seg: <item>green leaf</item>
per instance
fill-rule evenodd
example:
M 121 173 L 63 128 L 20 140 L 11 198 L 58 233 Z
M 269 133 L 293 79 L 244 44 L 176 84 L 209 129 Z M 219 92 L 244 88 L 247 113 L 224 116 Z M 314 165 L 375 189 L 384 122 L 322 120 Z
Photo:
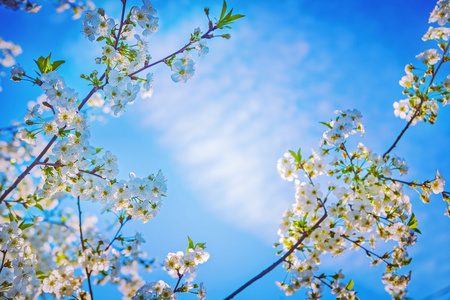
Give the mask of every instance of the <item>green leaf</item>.
M 45 69 L 44 73 L 45 72 L 49 71 L 47 70 L 50 62 L 51 54 L 51 52 L 47 57 L 44 62 Z
M 413 212 L 411 216 L 411 217 L 407 224 L 409 227 L 409 228 L 414 230 L 417 227 L 418 223 L 416 219 L 415 220 L 415 216 Z
M 346 285 L 346 289 L 349 290 L 351 290 L 353 288 L 354 284 L 353 280 L 351 279 L 349 283 Z
M 409 225 L 413 224 L 415 220 L 415 216 L 413 212 L 412 214 L 409 221 L 408 220 L 408 225 Z
M 318 122 L 323 125 L 324 125 L 329 128 L 332 129 L 332 127 L 329 123 L 323 122 Z
M 42 211 L 44 211 L 43 207 L 38 203 L 37 203 L 33 206 L 35 207 Z
M 206 247 L 205 245 L 207 244 L 205 243 L 197 243 L 194 248 L 194 250 L 197 246 L 203 249 L 207 248 Z
M 222 19 L 223 21 L 223 18 L 225 14 L 227 9 L 227 5 L 225 0 L 224 1 L 222 9 L 221 15 L 219 19 L 219 23 Z
M 420 230 L 416 228 L 413 228 L 412 230 L 420 234 L 422 234 Z
M 49 71 L 53 71 L 57 70 L 57 68 L 61 65 L 65 63 L 65 61 L 63 60 L 58 60 L 60 61 L 56 61 L 51 64 L 49 68 Z
M 9 214 L 9 218 L 10 222 L 16 221 L 15 220 L 14 215 L 10 212 Z
M 232 16 L 227 20 L 231 22 L 230 23 L 238 19 L 245 17 L 245 15 L 237 14 Z
M 228 14 L 227 14 L 223 20 L 228 20 L 231 16 L 233 10 L 232 8 Z
M 404 262 L 404 266 L 409 265 L 412 260 L 412 258 L 408 258 L 410 259 L 406 259 Z
M 189 235 L 188 237 L 189 245 L 187 249 L 186 253 L 188 253 L 189 249 L 195 249 L 193 241 L 189 238 Z
M 297 155 L 294 151 L 290 150 L 288 150 L 294 158 L 297 162 L 298 160 Z
M 39 57 L 37 61 L 35 60 L 34 60 L 38 67 L 41 73 L 45 73 L 45 58 L 41 56 L 42 57 Z M 42 74 L 38 74 L 39 76 Z
M 33 223 L 25 224 L 23 221 L 19 227 L 21 230 L 24 230 L 34 225 Z

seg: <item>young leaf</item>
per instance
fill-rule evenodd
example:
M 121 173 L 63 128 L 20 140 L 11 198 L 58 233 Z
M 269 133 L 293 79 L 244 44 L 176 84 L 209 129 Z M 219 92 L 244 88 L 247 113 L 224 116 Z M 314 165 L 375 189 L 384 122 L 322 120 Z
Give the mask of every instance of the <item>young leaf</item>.
M 45 71 L 43 72 L 47 72 L 48 70 L 47 71 L 50 62 L 51 54 L 51 52 L 47 57 L 44 62 Z
M 245 15 L 237 14 L 232 16 L 227 20 L 230 22 L 230 23 L 238 19 L 245 17 Z
M 187 249 L 186 253 L 188 253 L 189 249 L 195 249 L 194 243 L 193 242 L 189 237 L 188 235 L 188 237 L 189 245 Z
M 10 222 L 16 221 L 13 214 L 10 212 L 9 215 Z
M 225 14 L 227 9 L 227 5 L 225 0 L 224 1 L 222 9 L 221 15 L 219 19 L 219 23 L 222 19 L 223 21 L 223 18 Z
M 24 230 L 34 225 L 33 223 L 25 224 L 23 221 L 19 227 L 21 230 Z
M 323 125 L 324 125 L 329 128 L 332 129 L 332 126 L 328 123 L 322 122 L 318 122 Z
M 354 284 L 353 280 L 351 279 L 349 283 L 346 285 L 346 289 L 349 290 L 351 290 L 353 288 Z
M 207 248 L 206 247 L 205 245 L 207 244 L 205 243 L 197 243 L 194 248 L 194 250 L 197 246 L 203 249 Z
M 40 72 L 42 73 L 46 73 L 43 71 L 45 71 L 44 62 L 45 62 L 45 58 L 41 56 L 42 57 L 39 57 L 37 61 L 35 60 L 34 60 L 38 67 Z M 42 74 L 38 74 L 39 76 Z
M 56 61 L 51 64 L 49 68 L 49 71 L 54 71 L 61 65 L 65 63 L 65 61 L 63 60 L 58 60 L 60 61 Z
M 290 150 L 288 150 L 292 156 L 293 156 L 296 161 L 298 161 L 298 159 L 297 155 L 294 151 Z
M 233 10 L 232 8 L 228 14 L 227 14 L 223 20 L 228 20 L 231 16 Z

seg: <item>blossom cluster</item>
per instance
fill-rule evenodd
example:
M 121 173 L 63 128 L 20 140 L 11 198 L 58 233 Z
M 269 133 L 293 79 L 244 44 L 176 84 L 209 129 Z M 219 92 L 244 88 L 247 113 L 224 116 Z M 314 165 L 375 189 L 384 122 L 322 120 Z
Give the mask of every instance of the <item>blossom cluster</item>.
M 34 146 L 38 133 L 42 133 L 48 136 L 60 136 L 61 138 L 52 149 L 52 155 L 48 156 L 45 162 L 39 162 L 43 167 L 45 183 L 37 193 L 40 198 L 47 198 L 64 191 L 69 191 L 74 197 L 78 197 L 82 200 L 98 201 L 106 205 L 105 209 L 111 209 L 115 211 L 125 209 L 132 218 L 141 219 L 145 222 L 150 218 L 155 216 L 161 205 L 161 196 L 166 193 L 165 179 L 160 171 L 157 175 L 141 179 L 132 174 L 129 181 L 114 180 L 118 173 L 117 158 L 107 150 L 103 156 L 99 157 L 100 150 L 91 146 L 89 142 L 90 133 L 88 129 L 88 120 L 85 114 L 79 112 L 78 94 L 72 89 L 67 87 L 62 77 L 55 70 L 41 75 L 41 87 L 47 96 L 32 107 L 25 116 L 25 122 L 31 126 L 40 125 L 37 129 L 29 130 L 25 128 L 20 130 L 20 138 Z M 54 112 L 54 120 L 41 119 L 44 109 Z
M 137 300 L 164 299 L 176 299 L 176 293 L 181 293 L 185 292 L 196 293 L 201 300 L 206 299 L 206 290 L 202 282 L 199 285 L 191 283 L 195 276 L 197 269 L 197 265 L 201 264 L 207 261 L 210 257 L 209 253 L 204 251 L 204 244 L 198 244 L 194 246 L 193 242 L 189 238 L 189 246 L 186 253 L 179 251 L 176 253 L 169 253 L 166 260 L 163 261 L 164 269 L 174 278 L 178 278 L 178 282 L 174 288 L 161 280 L 157 282 L 147 283 L 138 290 L 136 294 L 132 299 Z M 180 281 L 184 276 L 188 276 L 183 284 L 180 285 Z M 191 291 L 196 288 L 196 291 Z
M 7 223 L 3 223 L 0 227 L 0 251 L 3 255 L 3 261 L 5 261 L 5 257 L 7 253 L 14 255 L 14 259 L 10 263 L 10 268 L 4 273 L 0 275 L 0 285 L 3 289 L 9 291 L 5 294 L 10 298 L 14 298 L 23 294 L 24 293 L 32 292 L 33 287 L 39 286 L 39 282 L 33 277 L 35 274 L 35 267 L 37 264 L 36 256 L 31 252 L 31 248 L 27 245 L 25 245 L 24 239 L 21 234 L 22 232 L 19 225 L 14 221 Z
M 406 65 L 405 70 L 406 75 L 402 77 L 399 83 L 404 89 L 403 94 L 409 97 L 393 103 L 395 116 L 404 119 L 414 125 L 422 121 L 427 121 L 432 124 L 436 121 L 439 110 L 439 102 L 444 106 L 449 104 L 450 82 L 450 75 L 441 82 L 437 82 L 436 75 L 442 64 L 449 60 L 448 55 L 449 46 L 448 41 L 450 32 L 450 28 L 443 26 L 448 23 L 450 6 L 449 2 L 445 0 L 440 0 L 430 15 L 429 23 L 437 22 L 441 27 L 436 28 L 430 27 L 422 39 L 424 41 L 433 40 L 437 42 L 438 47 L 424 51 L 416 56 L 416 59 L 426 66 L 425 71 L 422 66 L 418 66 L 411 64 Z
M 280 237 L 278 245 L 283 248 L 279 253 L 293 251 L 285 260 L 284 266 L 290 273 L 290 282 L 277 283 L 288 296 L 303 287 L 310 288 L 308 300 L 322 298 L 323 287 L 328 286 L 338 299 L 357 299 L 351 283 L 346 285 L 340 281 L 345 276 L 339 272 L 334 275 L 320 275 L 318 267 L 324 254 L 329 253 L 333 256 L 341 255 L 348 249 L 353 250 L 362 249 L 371 260 L 371 265 L 385 264 L 386 270 L 382 281 L 390 294 L 401 299 L 405 297 L 409 276 L 398 274 L 400 268 L 410 263 L 407 248 L 416 242 L 417 223 L 415 219 L 409 197 L 404 193 L 403 184 L 422 190 L 422 198 L 426 203 L 431 192 L 442 194 L 445 182 L 438 171 L 435 179 L 421 184 L 403 181 L 393 178 L 396 173 L 405 174 L 408 170 L 405 161 L 395 155 L 374 153 L 360 141 L 353 152 L 348 149 L 348 136 L 363 128 L 361 121 L 362 115 L 356 110 L 336 111 L 338 116 L 329 123 L 322 123 L 329 128 L 324 134 L 318 150 L 313 151 L 313 155 L 307 158 L 302 157 L 301 152 L 288 151 L 276 164 L 280 175 L 283 179 L 291 181 L 295 179 L 296 201 L 284 214 L 278 233 Z M 381 254 L 375 253 L 377 241 L 391 242 L 392 250 Z M 326 176 L 330 181 L 324 188 L 319 176 Z M 299 180 L 298 170 L 305 175 L 306 181 Z M 370 248 L 365 247 L 365 243 L 369 244 Z
M 114 239 L 110 240 L 102 234 L 97 222 L 97 217 L 91 216 L 85 218 L 82 227 L 86 247 L 84 251 L 79 242 L 79 220 L 69 210 L 65 209 L 50 217 L 37 217 L 33 219 L 31 224 L 22 222 L 19 227 L 15 221 L 3 223 L 1 237 L 8 233 L 10 237 L 5 249 L 0 250 L 4 254 L 15 256 L 10 267 L 7 259 L 0 274 L 0 285 L 6 293 L 1 295 L 7 295 L 19 299 L 24 296 L 32 299 L 44 293 L 58 299 L 69 297 L 76 294 L 79 299 L 87 299 L 87 292 L 82 289 L 81 284 L 85 277 L 75 275 L 81 269 L 92 274 L 99 274 L 97 281 L 102 284 L 109 282 L 119 285 L 119 290 L 130 299 L 135 294 L 143 279 L 139 274 L 142 269 L 150 271 L 154 261 L 146 259 L 146 253 L 139 247 L 144 241 L 139 233 L 131 238 L 114 238 L 122 241 L 121 246 L 113 245 Z M 44 206 L 45 209 L 52 209 L 52 212 L 58 211 L 55 201 L 52 206 Z M 13 245 L 8 247 L 8 242 Z

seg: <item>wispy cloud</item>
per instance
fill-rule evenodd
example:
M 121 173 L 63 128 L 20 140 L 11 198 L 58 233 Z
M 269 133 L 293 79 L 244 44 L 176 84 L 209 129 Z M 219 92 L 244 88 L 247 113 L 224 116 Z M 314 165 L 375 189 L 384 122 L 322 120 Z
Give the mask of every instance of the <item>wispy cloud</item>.
M 205 205 L 219 217 L 245 229 L 273 240 L 282 213 L 293 201 L 293 185 L 284 182 L 277 176 L 276 161 L 288 149 L 302 148 L 309 153 L 310 148 L 316 147 L 323 129 L 317 125 L 319 121 L 330 119 L 335 109 L 351 108 L 346 106 L 353 101 L 348 95 L 354 92 L 345 88 L 341 81 L 347 69 L 333 67 L 343 55 L 352 56 L 359 61 L 358 49 L 352 49 L 353 34 L 343 29 L 335 29 L 333 40 L 339 41 L 333 51 L 328 50 L 319 34 L 299 33 L 297 26 L 278 27 L 276 34 L 271 34 L 274 24 L 286 22 L 281 15 L 272 15 L 270 10 L 259 10 L 255 7 L 249 7 L 254 13 L 240 24 L 232 32 L 232 39 L 228 41 L 216 40 L 211 41 L 211 53 L 203 60 L 198 60 L 196 76 L 186 84 L 176 84 L 157 77 L 155 84 L 155 97 L 143 104 L 144 124 L 160 129 L 160 143 L 164 145 L 180 167 L 180 172 Z M 177 49 L 181 43 L 174 40 L 180 34 L 178 30 L 169 30 L 157 43 L 166 45 L 165 49 Z M 302 28 L 309 28 L 315 25 L 315 21 L 304 17 Z M 199 25 L 188 23 L 176 25 L 180 28 L 194 28 Z M 170 74 L 167 69 L 161 74 L 167 78 Z M 152 53 L 155 58 L 167 53 Z M 293 13 L 290 18 L 301 18 Z
M 165 80 L 156 80 L 155 96 L 144 105 L 146 126 L 154 126 L 160 130 L 160 143 L 164 145 L 180 166 L 180 173 L 185 175 L 187 182 L 210 210 L 219 217 L 245 229 L 273 240 L 282 213 L 293 201 L 293 187 L 280 179 L 276 171 L 276 160 L 289 148 L 316 144 L 317 140 L 308 130 L 319 121 L 298 104 L 302 99 L 323 93 L 331 88 L 324 81 L 313 88 L 304 86 L 298 78 L 304 78 L 316 70 L 311 67 L 297 67 L 311 55 L 310 45 L 304 40 L 291 38 L 294 33 L 292 28 L 287 28 L 276 35 L 263 37 L 264 29 L 255 32 L 248 26 L 234 32 L 231 41 L 211 41 L 211 54 L 204 61 L 198 60 L 196 77 L 185 85 L 172 83 Z M 177 49 L 171 32 L 163 43 L 167 45 L 166 49 Z M 318 107 L 329 113 L 331 108 L 323 104 Z M 194 24 L 182 24 L 189 27 L 196 28 Z M 269 26 L 260 21 L 260 26 Z

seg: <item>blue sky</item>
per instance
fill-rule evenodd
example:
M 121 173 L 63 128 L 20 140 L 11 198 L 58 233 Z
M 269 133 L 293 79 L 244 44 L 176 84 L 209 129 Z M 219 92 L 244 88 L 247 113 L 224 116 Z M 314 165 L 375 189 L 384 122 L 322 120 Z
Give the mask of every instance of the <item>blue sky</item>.
M 232 26 L 231 40 L 215 39 L 208 42 L 211 51 L 203 60 L 197 59 L 196 75 L 185 84 L 172 83 L 169 68 L 161 65 L 152 70 L 156 74 L 153 98 L 139 100 L 120 118 L 109 117 L 107 124 L 93 124 L 91 144 L 111 151 L 119 158 L 120 176 L 125 177 L 130 171 L 142 176 L 162 170 L 168 179 L 168 196 L 159 215 L 145 225 L 134 221 L 125 231 L 131 234 L 138 230 L 145 234 L 147 252 L 162 261 L 167 253 L 185 249 L 188 235 L 196 242 L 206 242 L 212 259 L 199 268 L 198 279 L 205 282 L 210 300 L 223 298 L 277 259 L 272 244 L 278 240 L 276 233 L 282 212 L 294 202 L 294 185 L 281 180 L 276 171 L 276 161 L 288 149 L 302 148 L 307 152 L 317 147 L 323 128 L 317 122 L 330 120 L 335 109 L 357 108 L 362 112 L 367 130 L 364 142 L 380 153 L 387 149 L 404 126 L 404 121 L 394 117 L 392 103 L 403 98 L 398 82 L 404 74 L 404 65 L 415 61 L 415 55 L 434 46 L 433 42 L 425 43 L 420 40 L 428 28 L 428 15 L 436 3 L 432 1 L 369 1 L 322 1 L 228 1 L 228 6 L 247 16 Z M 68 14 L 56 14 L 48 4 L 36 15 L 0 10 L 1 36 L 22 46 L 23 52 L 17 59 L 25 68 L 33 69 L 33 60 L 52 51 L 52 57 L 68 61 L 60 70 L 68 86 L 79 89 L 81 96 L 88 90 L 78 75 L 95 69 L 93 61 L 101 48 L 82 37 L 80 21 L 71 20 Z M 413 207 L 423 233 L 416 246 L 411 248 L 413 277 L 409 290 L 412 299 L 419 299 L 446 286 L 450 280 L 450 262 L 447 249 L 450 245 L 449 219 L 443 215 L 445 204 L 437 197 L 427 206 L 411 191 Z M 446 106 L 441 112 L 435 125 L 420 124 L 410 129 L 394 152 L 408 161 L 410 169 L 409 179 L 427 180 L 433 177 L 437 168 L 450 181 L 448 149 L 450 136 L 449 113 Z M 160 20 L 160 29 L 151 39 L 151 54 L 156 60 L 183 46 L 195 27 L 206 28 L 203 6 L 210 6 L 212 17 L 220 12 L 221 1 L 154 1 Z M 353 278 L 361 299 L 389 299 L 380 281 L 383 269 L 368 267 L 369 262 L 362 253 L 351 253 L 337 260 L 325 260 L 320 269 L 329 273 L 342 269 L 349 278 Z M 40 95 L 40 89 L 2 79 L 0 126 L 8 126 L 11 120 L 21 120 L 27 103 Z M 286 299 L 273 282 L 283 280 L 286 273 L 280 268 L 250 287 L 235 299 Z M 97 7 L 104 7 L 110 16 L 119 17 L 120 1 L 96 2 Z M 144 276 L 148 281 L 166 277 L 163 270 Z M 98 292 L 120 300 L 119 294 L 110 294 L 107 286 L 98 288 Z M 303 291 L 290 298 L 304 299 Z M 446 75 L 449 69 L 444 67 L 441 74 Z

